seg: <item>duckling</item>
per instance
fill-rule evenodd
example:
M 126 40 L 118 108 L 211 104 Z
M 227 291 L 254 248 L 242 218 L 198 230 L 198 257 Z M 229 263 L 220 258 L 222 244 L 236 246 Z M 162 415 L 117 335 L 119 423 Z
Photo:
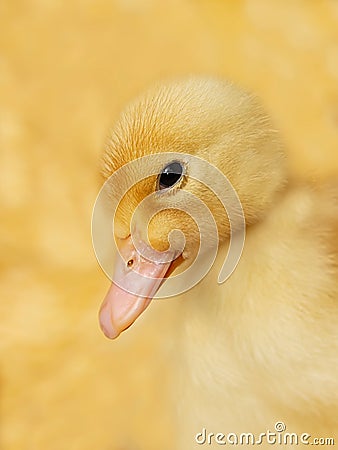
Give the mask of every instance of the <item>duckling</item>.
M 114 220 L 114 235 L 119 251 L 115 261 L 114 280 L 100 310 L 100 325 L 106 336 L 113 339 L 134 323 L 175 274 L 182 274 L 177 302 L 179 323 L 172 332 L 177 340 L 177 379 L 174 384 L 180 401 L 177 440 L 177 449 L 187 450 L 203 443 L 214 449 L 226 444 L 228 434 L 252 433 L 257 442 L 261 434 L 261 448 L 271 448 L 266 436 L 267 429 L 283 440 L 286 432 L 311 435 L 298 443 L 305 446 L 317 438 L 334 438 L 338 427 L 338 276 L 338 183 L 334 182 L 319 186 L 296 182 L 290 178 L 282 140 L 257 97 L 226 81 L 201 77 L 191 77 L 157 85 L 131 103 L 115 125 L 103 158 L 103 174 L 108 180 L 132 161 L 143 161 L 140 175 L 135 167 L 124 176 L 131 182 L 119 200 Z M 194 196 L 206 205 L 216 225 L 218 251 L 210 268 L 192 288 L 181 294 L 190 277 L 201 247 L 201 227 L 187 211 L 190 203 L 183 194 Z M 245 241 L 234 270 L 224 283 L 219 283 L 219 275 L 229 250 L 230 241 L 239 233 L 243 217 L 245 224 Z M 141 213 L 135 222 L 133 215 L 137 207 L 151 196 L 152 211 L 160 204 L 155 213 Z M 242 206 L 237 210 L 224 188 L 223 177 L 230 182 Z M 175 228 L 184 234 L 184 244 L 174 249 L 168 237 Z M 206 237 L 214 235 L 215 229 L 200 209 Z M 201 258 L 207 258 L 213 247 L 207 240 Z M 107 185 L 113 196 L 120 187 L 113 183 Z M 156 158 L 156 171 L 149 163 L 147 156 Z M 226 206 L 216 193 L 225 192 Z M 281 443 L 283 448 L 291 448 L 287 439 Z

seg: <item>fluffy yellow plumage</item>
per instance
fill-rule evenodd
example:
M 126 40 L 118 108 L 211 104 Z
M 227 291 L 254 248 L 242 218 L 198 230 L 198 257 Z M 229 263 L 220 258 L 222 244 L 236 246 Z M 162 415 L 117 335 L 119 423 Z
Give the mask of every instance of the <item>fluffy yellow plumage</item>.
M 301 185 L 289 180 L 281 139 L 257 99 L 229 83 L 214 79 L 191 78 L 159 85 L 146 93 L 128 107 L 115 127 L 104 157 L 104 173 L 106 178 L 128 162 L 145 155 L 171 151 L 198 156 L 210 162 L 223 172 L 235 188 L 242 203 L 247 225 L 247 235 L 242 257 L 233 275 L 222 285 L 217 285 L 217 278 L 227 247 L 229 227 L 225 212 L 218 199 L 198 181 L 187 178 L 185 184 L 179 188 L 197 195 L 209 207 L 216 221 L 222 243 L 215 264 L 205 279 L 181 298 L 177 319 L 178 324 L 172 335 L 177 339 L 177 380 L 173 383 L 178 396 L 182 399 L 178 449 L 196 448 L 192 437 L 203 427 L 213 432 L 222 431 L 261 433 L 279 420 L 286 422 L 288 430 L 320 437 L 333 437 L 337 431 L 338 403 L 338 276 L 338 208 L 337 204 L 338 184 L 333 182 L 324 186 Z M 167 209 L 152 218 L 148 231 L 150 243 L 158 250 L 166 250 L 168 232 L 174 228 L 183 229 L 186 239 L 183 268 L 190 264 L 199 247 L 198 229 L 187 214 Z M 130 220 L 136 206 L 156 189 L 156 177 L 152 176 L 134 186 L 122 201 L 117 215 L 116 236 L 123 241 L 130 233 Z

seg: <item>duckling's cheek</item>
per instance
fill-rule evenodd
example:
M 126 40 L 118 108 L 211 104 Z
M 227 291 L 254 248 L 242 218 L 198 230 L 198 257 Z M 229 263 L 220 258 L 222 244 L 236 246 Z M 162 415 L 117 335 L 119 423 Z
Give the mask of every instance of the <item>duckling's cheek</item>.
M 148 239 L 150 244 L 155 250 L 160 251 L 165 251 L 169 249 L 169 242 L 168 237 L 171 229 L 168 225 L 165 220 L 161 219 L 162 218 L 154 217 L 150 222 L 148 226 Z
M 193 258 L 197 253 L 199 246 L 199 231 L 196 223 L 188 214 L 180 210 L 164 210 L 155 215 L 151 220 L 148 227 L 148 238 L 152 247 L 159 251 L 165 251 L 169 249 L 169 242 L 168 238 L 171 232 L 175 230 L 180 230 L 184 237 L 185 241 L 184 250 L 184 254 Z M 175 247 L 175 241 L 170 243 Z M 180 244 L 177 242 L 177 246 L 181 248 Z M 169 237 L 172 239 L 173 235 Z

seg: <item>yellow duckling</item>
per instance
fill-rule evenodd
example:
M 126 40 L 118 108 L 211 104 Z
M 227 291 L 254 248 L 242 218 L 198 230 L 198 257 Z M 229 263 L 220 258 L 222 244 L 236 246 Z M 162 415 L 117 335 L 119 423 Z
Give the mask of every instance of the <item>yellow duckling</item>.
M 135 160 L 139 162 L 123 175 L 127 188 L 120 192 L 120 182 L 107 184 L 113 197 L 119 191 L 113 232 L 121 255 L 116 259 L 114 280 L 100 311 L 100 325 L 107 337 L 114 338 L 131 325 L 150 303 L 152 298 L 178 273 L 183 277 L 176 283 L 179 294 L 191 277 L 190 266 L 198 271 L 214 248 L 215 224 L 219 247 L 216 259 L 205 277 L 199 274 L 193 287 L 182 295 L 180 332 L 173 330 L 178 339 L 177 348 L 180 360 L 177 387 L 180 391 L 181 428 L 176 449 L 188 450 L 204 444 L 211 448 L 235 442 L 243 432 L 247 447 L 254 438 L 261 448 L 270 448 L 274 437 L 267 438 L 267 429 L 274 433 L 280 448 L 291 448 L 288 433 L 297 433 L 298 448 L 313 443 L 315 438 L 334 438 L 338 427 L 338 210 L 337 201 L 338 185 L 316 187 L 288 182 L 287 166 L 281 140 L 257 98 L 224 81 L 197 77 L 159 85 L 134 101 L 125 111 L 116 125 L 104 156 L 104 174 L 107 179 Z M 230 237 L 236 238 L 241 228 L 244 219 L 246 236 L 231 276 L 223 283 L 217 283 L 229 248 Z M 173 229 L 182 230 L 185 240 L 183 247 L 173 245 L 168 236 Z M 148 196 L 152 198 L 133 222 L 132 217 L 136 209 Z M 193 208 L 201 223 L 194 219 L 189 198 L 199 199 Z M 225 189 L 224 178 L 229 181 L 235 192 L 235 197 Z M 202 251 L 201 229 L 206 242 Z M 209 220 L 205 205 L 215 221 Z M 241 209 L 232 201 L 239 198 Z

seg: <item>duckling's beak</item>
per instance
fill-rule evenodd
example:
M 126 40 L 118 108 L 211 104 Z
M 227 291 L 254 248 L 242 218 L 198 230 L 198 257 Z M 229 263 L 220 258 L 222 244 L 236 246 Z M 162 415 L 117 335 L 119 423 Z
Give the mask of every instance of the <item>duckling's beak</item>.
M 123 331 L 133 324 L 134 322 L 148 306 L 164 280 L 172 271 L 175 265 L 173 262 L 175 258 L 174 254 L 168 262 L 168 254 L 164 261 L 155 262 L 147 259 L 138 252 L 134 245 L 131 236 L 119 242 L 119 250 L 115 264 L 115 268 L 113 282 L 104 300 L 99 313 L 99 318 L 101 329 L 106 336 L 111 339 L 115 339 Z M 154 260 L 159 259 L 156 251 L 148 247 L 147 252 L 147 256 L 154 252 Z

